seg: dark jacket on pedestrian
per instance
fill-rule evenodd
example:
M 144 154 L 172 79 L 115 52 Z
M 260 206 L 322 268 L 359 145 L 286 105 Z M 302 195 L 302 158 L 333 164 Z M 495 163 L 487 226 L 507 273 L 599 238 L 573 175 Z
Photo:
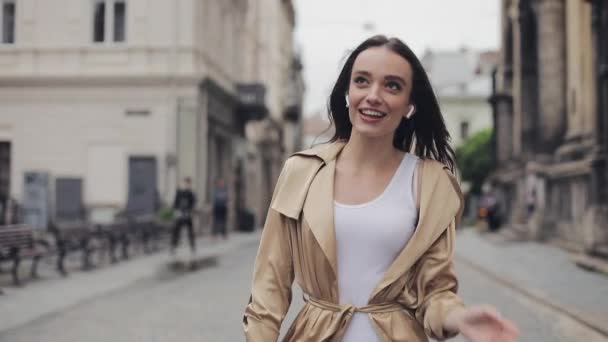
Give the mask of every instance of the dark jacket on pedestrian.
M 193 192 L 189 189 L 179 189 L 176 194 L 173 206 L 173 208 L 179 212 L 180 216 L 189 216 L 191 215 L 196 203 L 196 197 Z

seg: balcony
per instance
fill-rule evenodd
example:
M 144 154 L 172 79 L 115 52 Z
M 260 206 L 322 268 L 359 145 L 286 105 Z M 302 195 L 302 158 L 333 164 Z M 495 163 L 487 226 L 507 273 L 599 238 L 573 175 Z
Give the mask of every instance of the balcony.
M 247 84 L 237 84 L 237 91 L 238 102 L 237 111 L 237 115 L 242 121 L 257 120 L 261 120 L 268 116 L 268 109 L 266 106 L 265 101 L 266 87 L 260 83 L 249 83 Z

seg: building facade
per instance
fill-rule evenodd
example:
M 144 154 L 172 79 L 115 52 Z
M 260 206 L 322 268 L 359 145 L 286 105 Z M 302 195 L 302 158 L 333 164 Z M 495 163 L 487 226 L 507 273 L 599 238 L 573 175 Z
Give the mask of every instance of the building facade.
M 245 207 L 253 211 L 258 225 L 262 224 L 271 200 L 273 189 L 285 159 L 294 152 L 300 149 L 302 137 L 301 132 L 301 116 L 304 88 L 302 63 L 294 47 L 293 32 L 295 25 L 295 12 L 292 1 L 260 0 L 251 2 L 246 23 L 247 27 L 245 35 L 245 53 L 248 57 L 243 75 L 244 81 L 250 84 L 264 84 L 265 100 L 258 108 L 262 115 L 255 115 L 256 119 L 248 122 L 246 126 L 246 134 L 249 144 L 243 154 L 247 156 L 245 165 L 247 170 L 246 181 L 248 189 L 244 203 Z
M 163 204 L 170 206 L 177 186 L 184 177 L 192 177 L 202 213 L 209 212 L 215 182 L 221 178 L 226 181 L 230 194 L 229 225 L 238 225 L 239 199 L 246 180 L 244 168 L 248 143 L 245 127 L 248 121 L 258 119 L 256 111 L 246 100 L 247 89 L 268 87 L 268 99 L 276 101 L 272 94 L 282 90 L 268 80 L 247 77 L 252 56 L 244 52 L 250 40 L 248 23 L 252 12 L 266 1 L 242 0 L 219 1 L 205 0 L 156 1 L 146 0 L 67 0 L 47 2 L 20 0 L 0 2 L 4 6 L 0 50 L 0 188 L 5 198 L 12 198 L 22 204 L 25 215 L 35 216 L 41 206 L 30 183 L 47 189 L 49 216 L 84 217 L 96 221 L 109 221 L 117 212 L 125 210 L 136 214 L 153 211 Z M 289 78 L 288 67 L 275 67 L 269 60 L 266 71 L 276 78 Z M 278 40 L 269 50 L 291 49 Z M 290 1 L 281 1 L 282 6 L 291 5 Z M 292 58 L 282 64 L 291 65 Z
M 439 51 L 427 50 L 420 60 L 428 74 L 429 78 L 439 100 L 446 126 L 451 136 L 451 145 L 455 149 L 476 132 L 492 127 L 492 117 L 491 106 L 486 102 L 492 91 L 492 71 L 496 63 L 497 53 L 493 51 L 487 51 L 481 52 L 464 47 L 460 50 L 448 51 Z
M 607 91 L 608 3 L 604 1 L 560 0 L 502 0 L 502 45 L 500 61 L 495 81 L 495 91 L 491 98 L 495 119 L 496 142 L 495 146 L 496 168 L 493 178 L 505 197 L 505 215 L 509 223 L 532 238 L 557 240 L 574 249 L 607 255 L 608 233 L 606 166 L 607 120 L 608 116 Z

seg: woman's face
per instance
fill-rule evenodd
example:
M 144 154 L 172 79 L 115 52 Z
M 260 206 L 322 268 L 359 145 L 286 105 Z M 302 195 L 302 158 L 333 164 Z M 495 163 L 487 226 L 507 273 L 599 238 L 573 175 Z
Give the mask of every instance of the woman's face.
M 349 116 L 353 129 L 353 133 L 357 133 L 367 137 L 375 138 L 388 136 L 392 137 L 400 122 L 406 115 L 410 109 L 410 98 L 412 83 L 412 68 L 408 61 L 396 53 L 385 47 L 374 47 L 363 51 L 358 55 L 354 63 L 348 88 Z

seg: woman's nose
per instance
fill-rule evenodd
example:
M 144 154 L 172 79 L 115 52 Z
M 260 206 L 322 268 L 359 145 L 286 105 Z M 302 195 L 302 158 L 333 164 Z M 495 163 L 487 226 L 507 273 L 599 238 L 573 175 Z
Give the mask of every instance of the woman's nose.
M 366 101 L 370 104 L 373 105 L 377 105 L 381 103 L 381 100 L 379 92 L 379 87 L 375 85 L 373 85 L 373 86 L 369 88 L 369 92 L 366 97 Z

